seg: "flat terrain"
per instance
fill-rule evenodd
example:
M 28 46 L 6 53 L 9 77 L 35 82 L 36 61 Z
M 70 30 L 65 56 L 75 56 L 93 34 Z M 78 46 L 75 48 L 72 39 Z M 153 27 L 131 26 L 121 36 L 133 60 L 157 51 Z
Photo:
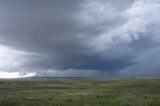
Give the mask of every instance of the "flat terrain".
M 115 80 L 93 79 L 77 79 L 45 80 L 0 80 L 0 106 L 160 106 L 160 79 L 158 78 L 149 78 L 147 79 L 127 79 Z

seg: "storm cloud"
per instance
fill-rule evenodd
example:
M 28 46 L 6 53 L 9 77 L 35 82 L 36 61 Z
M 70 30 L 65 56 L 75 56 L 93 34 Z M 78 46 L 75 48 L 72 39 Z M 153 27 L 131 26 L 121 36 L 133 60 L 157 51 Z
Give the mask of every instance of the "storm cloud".
M 158 0 L 14 0 L 0 0 L 0 71 L 7 72 L 18 72 L 22 75 L 31 72 L 38 76 L 123 76 L 136 75 L 149 76 L 160 75 L 160 54 L 159 56 L 160 48 L 160 1 Z

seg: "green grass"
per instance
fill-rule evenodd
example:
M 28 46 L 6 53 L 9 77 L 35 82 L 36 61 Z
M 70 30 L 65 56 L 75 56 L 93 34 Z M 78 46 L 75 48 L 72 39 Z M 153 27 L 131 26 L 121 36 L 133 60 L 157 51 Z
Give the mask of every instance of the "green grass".
M 0 106 L 160 106 L 160 79 L 137 79 L 115 80 L 81 79 L 68 79 L 64 80 L 52 80 L 42 81 L 8 80 L 5 81 L 3 80 L 0 81 Z

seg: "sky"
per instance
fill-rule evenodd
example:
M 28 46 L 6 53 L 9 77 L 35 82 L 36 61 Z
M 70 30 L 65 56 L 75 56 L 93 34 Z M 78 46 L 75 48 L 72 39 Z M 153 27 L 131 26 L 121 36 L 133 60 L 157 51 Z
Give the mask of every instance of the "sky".
M 160 4 L 160 0 L 13 0 L 0 0 L 0 78 L 9 77 L 9 78 L 34 76 L 35 77 L 100 77 L 133 76 L 160 76 Z

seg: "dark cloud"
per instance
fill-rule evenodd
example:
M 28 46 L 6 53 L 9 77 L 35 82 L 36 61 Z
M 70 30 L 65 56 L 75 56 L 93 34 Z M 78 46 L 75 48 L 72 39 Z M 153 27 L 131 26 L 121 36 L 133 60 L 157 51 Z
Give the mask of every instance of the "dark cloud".
M 68 75 L 65 71 L 68 77 L 72 73 L 77 76 L 73 71 L 74 69 L 79 71 L 88 70 L 87 73 L 92 73 L 104 74 L 104 72 L 115 74 L 120 72 L 125 73 L 123 72 L 139 69 L 144 75 L 145 73 L 144 68 L 138 68 L 148 64 L 148 56 L 142 57 L 147 54 L 143 51 L 147 51 L 152 54 L 152 50 L 159 47 L 159 28 L 160 24 L 159 17 L 160 3 L 155 0 L 123 0 L 119 1 L 115 0 L 66 0 L 18 0 L 14 1 L 10 0 L 0 0 L 0 45 L 2 46 L 0 49 L 1 52 L 0 59 L 7 58 L 6 61 L 2 60 L 0 62 L 6 65 L 10 65 L 13 67 L 5 68 L 0 65 L 0 70 L 5 71 L 16 71 L 25 72 L 30 71 L 40 73 L 41 76 L 47 69 L 66 70 L 73 69 Z M 151 69 L 159 70 L 160 66 L 150 65 Z M 12 63 L 7 63 L 10 59 Z M 159 58 L 156 62 L 160 62 Z M 152 71 L 148 71 L 148 73 L 152 73 Z M 8 55 L 1 55 L 5 53 Z M 135 74 L 141 73 L 140 71 Z M 158 50 L 154 52 L 158 53 Z

